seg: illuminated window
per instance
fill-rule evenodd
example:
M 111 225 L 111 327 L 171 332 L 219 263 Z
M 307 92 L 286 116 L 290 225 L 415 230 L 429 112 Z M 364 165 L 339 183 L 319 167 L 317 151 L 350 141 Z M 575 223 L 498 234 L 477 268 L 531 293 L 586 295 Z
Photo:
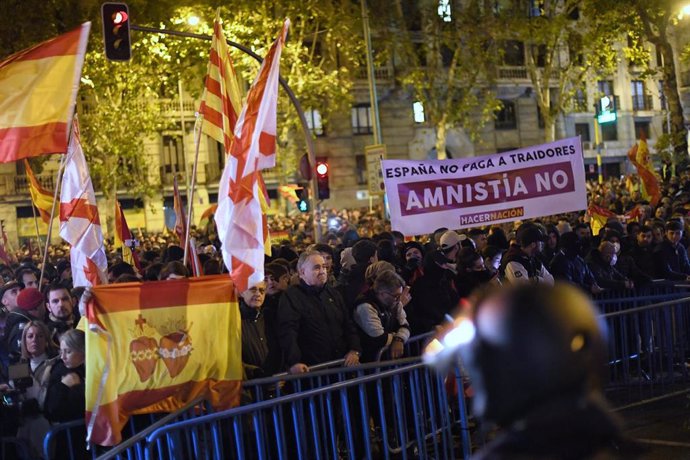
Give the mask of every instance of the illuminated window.
M 423 123 L 426 121 L 425 116 L 423 104 L 418 101 L 413 103 L 413 114 L 415 123 Z
M 306 110 L 305 113 L 305 117 L 309 128 L 312 133 L 316 136 L 322 136 L 325 134 L 323 128 L 321 116 L 319 110 Z

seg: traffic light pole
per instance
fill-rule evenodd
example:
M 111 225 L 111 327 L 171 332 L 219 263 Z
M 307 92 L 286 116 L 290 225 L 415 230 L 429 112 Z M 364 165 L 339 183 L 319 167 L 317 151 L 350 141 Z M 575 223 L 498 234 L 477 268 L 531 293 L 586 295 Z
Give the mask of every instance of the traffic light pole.
M 283 78 L 279 76 L 279 82 L 287 94 L 297 113 L 304 133 L 306 144 L 308 157 L 312 174 L 310 182 L 310 197 L 314 218 L 314 241 L 318 242 L 321 232 L 321 224 L 316 212 L 318 206 L 316 180 L 317 181 L 315 148 L 309 127 L 302 107 L 294 93 Z M 191 38 L 208 41 L 212 41 L 212 36 L 171 30 L 139 26 L 132 24 L 130 30 L 148 33 L 162 34 L 186 38 Z M 260 63 L 264 61 L 262 58 L 250 49 L 238 43 L 226 39 L 227 44 L 249 55 Z

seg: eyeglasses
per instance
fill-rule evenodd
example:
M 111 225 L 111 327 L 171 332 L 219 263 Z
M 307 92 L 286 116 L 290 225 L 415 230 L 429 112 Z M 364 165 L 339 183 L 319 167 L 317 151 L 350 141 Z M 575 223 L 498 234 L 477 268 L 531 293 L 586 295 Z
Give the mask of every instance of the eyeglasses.
M 396 294 L 386 291 L 382 291 L 382 293 L 396 300 L 396 301 L 400 300 L 402 296 L 402 292 Z

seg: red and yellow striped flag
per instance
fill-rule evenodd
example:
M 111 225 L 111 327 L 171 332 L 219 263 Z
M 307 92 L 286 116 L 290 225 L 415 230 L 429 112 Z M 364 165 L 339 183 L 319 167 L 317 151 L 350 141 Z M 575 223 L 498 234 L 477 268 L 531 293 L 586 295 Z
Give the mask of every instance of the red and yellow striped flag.
M 226 410 L 239 404 L 242 374 L 241 353 L 241 319 L 234 289 L 227 276 L 219 276 L 141 283 L 127 283 L 96 287 L 92 290 L 94 299 L 86 308 L 91 331 L 86 334 L 87 365 L 86 378 L 86 420 L 89 440 L 100 445 L 114 445 L 121 441 L 121 431 L 131 414 L 176 411 L 199 396 L 205 396 L 217 410 Z
M 78 28 L 72 31 L 15 54 L 0 63 L 0 163 L 15 161 L 24 158 L 53 153 L 66 153 L 68 145 L 68 134 L 73 114 L 90 27 L 89 21 Z
M 49 224 L 54 200 L 54 195 L 50 192 L 41 186 L 34 174 L 27 159 L 24 160 L 27 177 L 29 181 L 29 189 L 33 204 L 38 210 L 42 220 L 47 224 Z
M 587 209 L 587 213 L 590 219 L 590 226 L 592 231 L 592 235 L 597 236 L 601 230 L 607 224 L 608 218 L 616 216 L 614 212 L 602 207 L 595 204 L 590 204 Z
M 223 31 L 220 16 L 220 8 L 217 8 L 209 62 L 205 84 L 205 92 L 199 111 L 203 116 L 202 131 L 220 143 L 224 145 L 226 153 L 230 151 L 230 146 L 235 126 L 242 107 L 242 94 Z

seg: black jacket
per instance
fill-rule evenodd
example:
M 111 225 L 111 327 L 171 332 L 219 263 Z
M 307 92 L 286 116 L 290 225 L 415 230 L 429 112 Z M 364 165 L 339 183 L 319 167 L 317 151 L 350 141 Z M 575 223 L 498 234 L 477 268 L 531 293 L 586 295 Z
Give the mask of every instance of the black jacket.
M 289 367 L 297 363 L 312 365 L 333 360 L 341 359 L 351 350 L 361 352 L 359 337 L 350 312 L 340 294 L 332 287 L 327 285 L 321 288 L 310 287 L 301 281 L 299 285 L 289 287 L 281 296 L 278 312 L 279 339 L 284 358 L 284 364 Z
M 424 275 L 416 281 L 411 290 L 412 301 L 406 307 L 413 335 L 429 332 L 435 326 L 444 322 L 445 315 L 453 311 L 457 306 L 460 299 L 454 281 L 455 273 L 438 265 L 433 260 L 429 260 L 424 267 Z
M 550 264 L 549 270 L 555 279 L 567 281 L 578 286 L 587 292 L 590 292 L 592 286 L 595 282 L 594 276 L 583 258 L 578 254 L 567 253 L 561 250 L 557 252 Z
M 509 428 L 504 431 L 471 458 L 478 460 L 505 460 L 566 459 L 572 460 L 597 459 L 603 460 L 616 459 L 636 459 L 640 451 L 640 447 L 624 436 L 620 427 L 620 422 L 610 414 L 606 406 L 599 397 L 581 398 L 564 398 L 548 403 L 536 408 Z
M 625 281 L 628 279 L 613 266 L 612 266 L 603 259 L 599 250 L 594 248 L 587 257 L 587 263 L 599 286 L 606 289 L 626 289 Z
M 275 341 L 270 339 L 271 331 L 269 325 L 262 309 L 257 309 L 247 306 L 241 298 L 240 300 L 240 311 L 242 322 L 242 360 L 248 379 L 264 377 L 279 371 L 280 355 L 280 350 L 275 347 Z
M 685 280 L 690 273 L 690 262 L 689 262 L 686 248 L 681 244 L 674 246 L 668 239 L 664 239 L 664 241 L 657 245 L 654 251 L 656 277 L 671 280 Z
M 85 411 L 85 369 L 84 365 L 71 369 L 66 367 L 60 359 L 51 370 L 46 398 L 44 404 L 44 412 L 48 420 L 52 422 L 64 422 L 83 418 Z M 60 382 L 65 375 L 75 372 L 82 379 L 80 384 L 70 387 Z
M 377 360 L 380 350 L 388 344 L 388 340 L 389 334 L 394 334 L 402 328 L 409 330 L 409 326 L 406 321 L 403 325 L 396 315 L 390 309 L 385 307 L 380 304 L 373 290 L 369 291 L 357 298 L 356 305 L 367 304 L 371 305 L 375 310 L 384 332 L 380 335 L 374 337 L 370 335 L 355 321 L 359 335 L 362 347 L 362 355 L 361 362 L 371 362 Z

